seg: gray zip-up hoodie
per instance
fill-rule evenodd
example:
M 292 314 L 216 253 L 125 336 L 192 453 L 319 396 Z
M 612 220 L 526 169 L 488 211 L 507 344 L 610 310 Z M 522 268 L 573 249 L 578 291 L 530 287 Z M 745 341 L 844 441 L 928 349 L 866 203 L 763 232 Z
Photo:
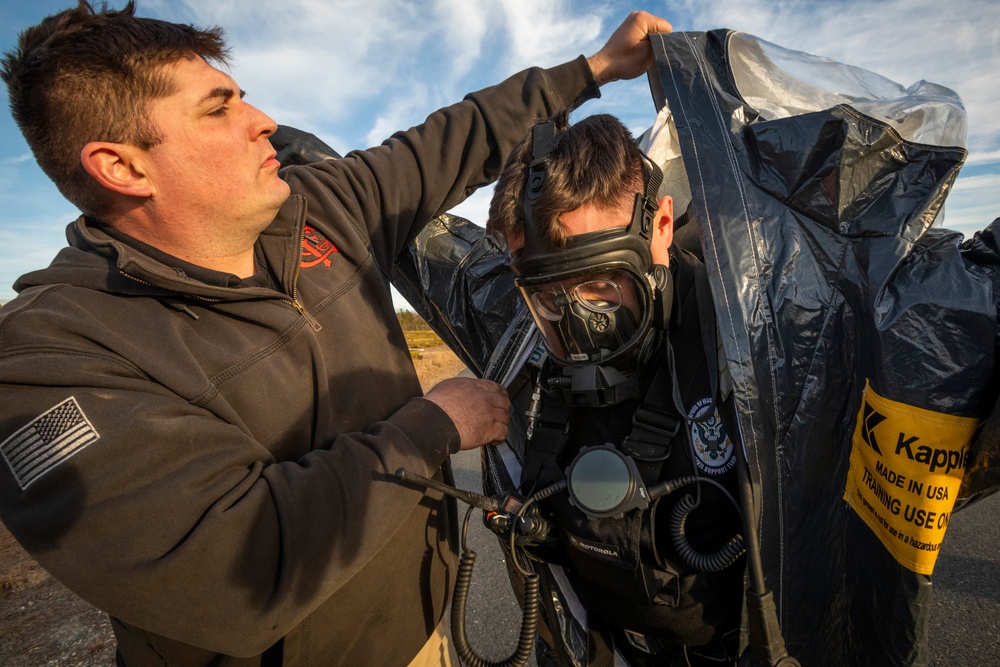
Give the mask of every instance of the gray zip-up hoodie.
M 433 476 L 460 442 L 449 416 L 422 395 L 390 297 L 387 277 L 394 259 L 425 223 L 495 177 L 509 151 L 534 122 L 599 94 L 584 58 L 556 68 L 528 70 L 430 116 L 424 124 L 344 159 L 282 171 L 294 193 L 256 243 L 257 260 L 270 269 L 278 289 L 225 285 L 148 251 L 82 218 L 68 227 L 69 244 L 48 268 L 22 277 L 16 285 L 20 295 L 0 312 L 0 515 L 15 537 L 45 568 L 80 596 L 111 615 L 126 665 L 407 665 L 443 615 L 454 574 L 454 518 L 441 498 L 394 482 L 398 467 Z

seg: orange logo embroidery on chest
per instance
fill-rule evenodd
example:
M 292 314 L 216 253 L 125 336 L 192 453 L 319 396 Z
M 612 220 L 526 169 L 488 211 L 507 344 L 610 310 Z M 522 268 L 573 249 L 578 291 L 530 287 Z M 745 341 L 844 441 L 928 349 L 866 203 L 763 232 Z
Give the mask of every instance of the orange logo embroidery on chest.
M 330 267 L 332 263 L 330 256 L 338 251 L 333 243 L 319 234 L 315 229 L 307 225 L 304 229 L 303 242 L 302 240 L 301 268 L 308 268 L 316 266 L 322 263 L 325 266 Z

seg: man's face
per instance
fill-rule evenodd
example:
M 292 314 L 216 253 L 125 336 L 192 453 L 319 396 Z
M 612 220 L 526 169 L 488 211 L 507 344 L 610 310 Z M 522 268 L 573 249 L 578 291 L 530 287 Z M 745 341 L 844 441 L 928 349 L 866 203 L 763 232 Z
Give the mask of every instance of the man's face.
M 564 361 L 585 362 L 600 350 L 616 350 L 625 347 L 633 338 L 642 319 L 646 304 L 641 289 L 634 281 L 645 279 L 629 271 L 607 267 L 605 271 L 593 266 L 594 272 L 582 271 L 569 278 L 523 288 L 522 292 L 553 354 Z M 631 219 L 631 210 L 624 207 L 603 208 L 588 204 L 559 215 L 559 223 L 567 236 L 571 237 L 617 227 L 626 227 Z M 507 240 L 511 252 L 520 251 L 524 238 Z
M 577 363 L 611 358 L 620 352 L 625 353 L 640 341 L 647 331 L 652 311 L 651 294 L 645 267 L 625 267 L 619 262 L 612 262 L 609 255 L 597 253 L 589 266 L 585 266 L 585 253 L 576 259 L 572 267 L 564 266 L 559 270 L 564 279 L 554 281 L 554 276 L 536 275 L 518 284 L 551 354 L 563 362 Z M 618 206 L 607 208 L 586 204 L 574 210 L 559 214 L 558 222 L 566 236 L 573 237 L 614 228 L 627 228 L 634 214 L 631 206 Z M 652 221 L 650 252 L 653 263 L 668 265 L 672 235 L 672 199 L 664 196 Z M 524 236 L 507 236 L 508 249 L 515 257 L 524 247 Z
M 267 115 L 242 100 L 242 92 L 231 77 L 196 56 L 167 65 L 167 73 L 173 80 L 174 93 L 152 101 L 148 107 L 151 121 L 163 141 L 146 153 L 146 166 L 154 191 L 151 203 L 156 213 L 170 224 L 199 226 L 209 242 L 209 237 L 223 238 L 232 233 L 234 241 L 254 237 L 269 224 L 289 194 L 289 186 L 276 175 L 279 165 L 268 137 L 277 127 Z

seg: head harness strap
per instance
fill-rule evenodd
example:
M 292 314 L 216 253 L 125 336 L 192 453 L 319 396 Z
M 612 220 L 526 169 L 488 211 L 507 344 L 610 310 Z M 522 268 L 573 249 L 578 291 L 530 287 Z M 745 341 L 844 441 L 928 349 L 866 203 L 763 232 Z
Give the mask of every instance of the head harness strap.
M 663 175 L 660 167 L 644 153 L 640 152 L 645 178 L 645 190 L 642 195 L 636 194 L 642 197 L 642 202 L 635 205 L 632 220 L 629 227 L 629 231 L 639 231 L 644 238 L 651 238 L 653 220 L 658 210 L 658 192 L 663 180 Z M 641 226 L 637 229 L 634 227 L 637 223 Z
M 527 170 L 523 202 L 524 227 L 524 256 L 532 257 L 549 252 L 548 243 L 539 236 L 533 215 L 534 207 L 542 192 L 552 151 L 555 143 L 555 123 L 551 119 L 534 125 L 532 129 L 532 158 Z M 663 181 L 662 172 L 658 165 L 644 154 L 640 152 L 644 176 L 644 192 L 636 194 L 632 220 L 626 229 L 628 233 L 638 234 L 645 239 L 650 239 L 652 235 L 652 223 L 658 209 L 657 193 Z
M 532 129 L 532 160 L 528 168 L 524 194 L 524 249 L 527 254 L 532 255 L 546 250 L 546 246 L 538 236 L 533 216 L 533 211 L 535 203 L 541 194 L 546 175 L 547 167 L 554 143 L 555 129 L 555 121 L 549 120 L 534 125 Z

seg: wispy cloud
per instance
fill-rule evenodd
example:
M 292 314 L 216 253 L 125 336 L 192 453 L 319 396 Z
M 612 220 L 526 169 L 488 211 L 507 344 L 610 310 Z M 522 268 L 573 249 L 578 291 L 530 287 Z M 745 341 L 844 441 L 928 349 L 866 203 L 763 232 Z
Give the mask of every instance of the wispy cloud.
M 405 95 L 397 91 L 395 95 L 396 102 L 382 107 L 365 139 L 365 147 L 377 145 L 397 130 L 406 129 L 418 123 L 423 117 L 422 111 L 428 108 L 427 98 L 428 94 L 427 88 L 416 82 L 404 83 Z
M 33 161 L 33 155 L 29 152 L 14 156 L 3 158 L 2 163 L 3 165 L 14 166 L 28 162 Z
M 987 175 L 967 176 L 957 181 L 954 187 L 954 192 L 973 191 L 1000 191 L 1000 174 L 985 174 Z M 996 212 L 1000 215 L 1000 209 Z
M 582 53 L 589 55 L 601 47 L 600 38 L 608 10 L 597 7 L 588 12 L 575 11 L 569 2 L 562 0 L 540 0 L 533 2 L 524 2 L 520 0 L 502 0 L 498 3 L 502 9 L 507 36 L 510 41 L 509 64 L 512 69 L 520 69 L 532 65 L 551 66 L 570 59 Z
M 433 22 L 440 27 L 438 34 L 443 43 L 446 58 L 443 64 L 443 77 L 449 81 L 454 81 L 462 78 L 471 72 L 480 62 L 488 33 L 495 24 L 498 8 L 491 2 L 470 2 L 466 0 L 435 0 L 432 5 Z
M 79 213 L 59 196 L 54 187 L 40 187 L 31 187 L 22 194 L 32 198 L 16 206 L 14 210 L 5 211 L 5 215 L 22 222 L 5 221 L 0 227 L 0 247 L 3 253 L 0 263 L 0 301 L 13 298 L 14 293 L 11 287 L 15 280 L 24 273 L 47 266 L 61 247 L 65 245 L 65 228 Z
M 973 233 L 986 227 L 989 223 L 1000 215 L 997 193 L 1000 192 L 1000 174 L 983 174 L 962 177 L 957 180 L 945 205 L 945 226 L 962 232 L 968 237 Z
M 966 166 L 975 166 L 1000 162 L 1000 147 L 996 150 L 988 151 L 981 151 L 971 154 L 970 155 L 966 162 Z

